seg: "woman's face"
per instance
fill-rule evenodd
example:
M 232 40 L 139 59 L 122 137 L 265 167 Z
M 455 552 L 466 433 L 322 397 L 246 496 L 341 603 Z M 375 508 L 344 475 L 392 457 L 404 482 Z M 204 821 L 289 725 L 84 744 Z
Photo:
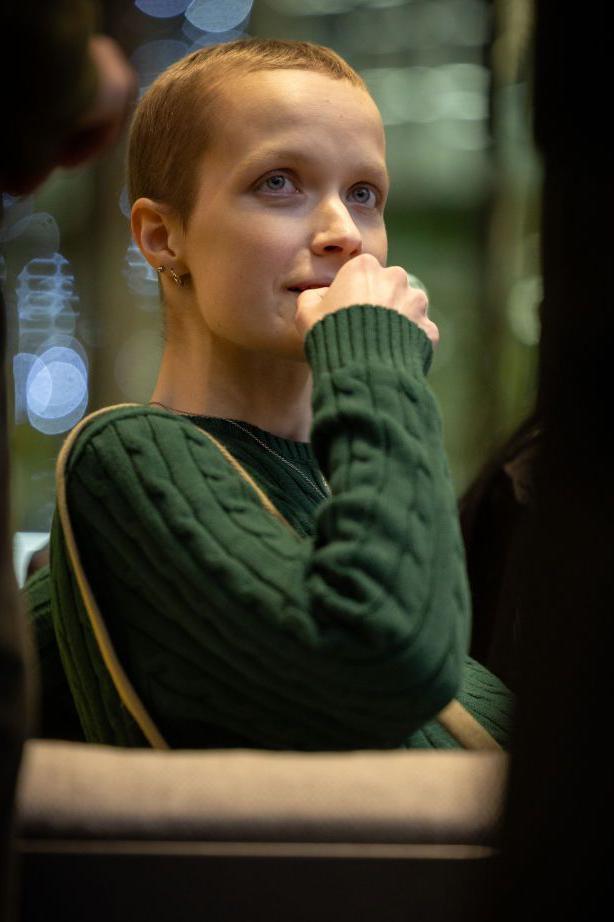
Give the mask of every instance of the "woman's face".
M 344 80 L 337 80 L 317 73 L 295 70 L 263 71 L 235 78 L 226 84 L 213 143 L 202 158 L 196 201 L 182 240 L 181 255 L 190 276 L 197 308 L 213 336 L 241 348 L 301 360 L 304 351 L 293 321 L 299 288 L 329 285 L 344 262 L 364 251 L 373 254 L 385 266 L 388 248 L 383 213 L 388 187 L 383 126 L 378 110 L 366 92 Z

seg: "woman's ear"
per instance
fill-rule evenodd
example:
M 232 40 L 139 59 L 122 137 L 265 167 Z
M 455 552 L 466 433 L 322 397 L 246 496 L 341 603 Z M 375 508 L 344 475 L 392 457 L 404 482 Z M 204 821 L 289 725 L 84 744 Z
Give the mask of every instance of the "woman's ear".
M 163 265 L 166 269 L 173 269 L 180 277 L 188 272 L 181 258 L 181 236 L 179 220 L 169 207 L 142 196 L 133 203 L 131 215 L 131 226 L 134 239 L 146 260 L 155 269 Z

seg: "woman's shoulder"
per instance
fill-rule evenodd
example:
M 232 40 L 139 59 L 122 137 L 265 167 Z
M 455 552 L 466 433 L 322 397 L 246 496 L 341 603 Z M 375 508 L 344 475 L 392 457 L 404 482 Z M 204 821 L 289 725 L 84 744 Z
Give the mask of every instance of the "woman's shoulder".
M 141 431 L 145 426 L 155 426 L 159 427 L 162 422 L 162 431 L 172 428 L 176 430 L 183 426 L 193 426 L 188 419 L 160 408 L 144 404 L 126 403 L 100 408 L 87 415 L 70 431 L 67 441 L 72 441 L 76 445 L 83 445 L 93 438 L 108 436 L 119 428 L 126 433 Z
M 88 415 L 69 434 L 63 448 L 63 465 L 69 474 L 76 465 L 81 466 L 94 455 L 102 463 L 108 455 L 116 461 L 123 455 L 127 458 L 142 454 L 164 456 L 170 454 L 177 456 L 176 448 L 179 443 L 186 442 L 198 444 L 214 458 L 217 454 L 210 438 L 189 419 L 159 408 L 142 404 L 121 404 L 100 409 Z
M 163 504 L 168 514 L 183 514 L 181 510 L 198 508 L 209 498 L 217 497 L 225 508 L 236 501 L 243 504 L 249 496 L 252 502 L 261 491 L 241 468 L 242 477 L 237 474 L 238 464 L 222 445 L 190 419 L 159 408 L 144 405 L 126 404 L 103 409 L 85 418 L 69 435 L 58 458 L 56 483 L 64 484 L 69 503 L 75 500 L 77 510 L 85 499 L 107 510 L 120 495 L 125 508 L 139 509 L 138 516 L 145 513 L 145 505 L 152 514 Z

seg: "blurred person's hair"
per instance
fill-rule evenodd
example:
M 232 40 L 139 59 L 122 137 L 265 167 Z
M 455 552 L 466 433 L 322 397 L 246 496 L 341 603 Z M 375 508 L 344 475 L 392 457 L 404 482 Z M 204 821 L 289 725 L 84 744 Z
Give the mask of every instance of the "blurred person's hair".
M 196 197 L 197 167 L 211 141 L 220 118 L 221 91 L 231 78 L 264 70 L 289 69 L 305 70 L 344 80 L 368 92 L 366 85 L 356 71 L 331 49 L 311 42 L 255 38 L 210 46 L 191 53 L 168 68 L 154 81 L 138 103 L 131 126 L 128 155 L 128 190 L 131 203 L 142 196 L 170 205 L 186 226 Z

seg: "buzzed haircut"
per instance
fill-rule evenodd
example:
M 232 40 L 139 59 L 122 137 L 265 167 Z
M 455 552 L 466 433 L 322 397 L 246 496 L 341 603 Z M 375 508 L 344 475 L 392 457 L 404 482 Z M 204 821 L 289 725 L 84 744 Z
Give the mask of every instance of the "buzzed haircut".
M 168 68 L 154 81 L 138 103 L 131 126 L 128 153 L 128 191 L 131 203 L 142 196 L 170 205 L 186 226 L 195 201 L 198 165 L 209 145 L 220 117 L 221 92 L 226 82 L 232 77 L 264 70 L 293 69 L 310 71 L 348 82 L 368 92 L 366 84 L 356 71 L 338 54 L 325 46 L 303 41 L 252 38 L 210 46 L 191 53 Z

